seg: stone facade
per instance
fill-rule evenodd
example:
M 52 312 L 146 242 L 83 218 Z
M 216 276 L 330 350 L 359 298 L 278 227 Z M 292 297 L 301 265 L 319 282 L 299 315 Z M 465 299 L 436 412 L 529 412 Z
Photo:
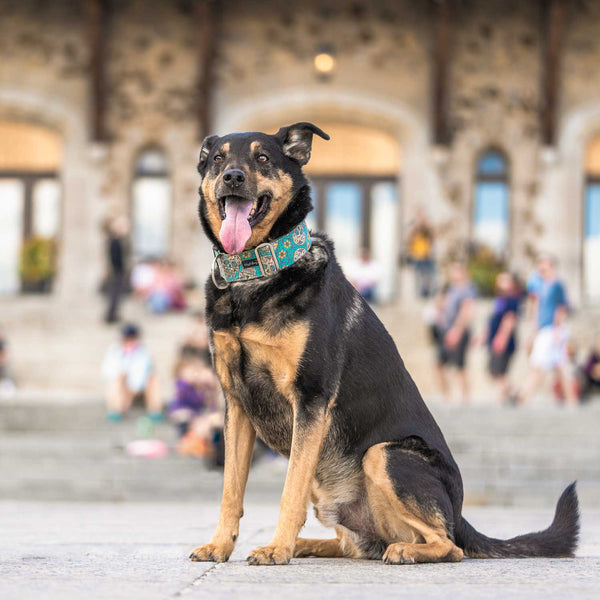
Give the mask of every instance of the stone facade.
M 225 1 L 214 75 L 214 133 L 253 128 L 272 130 L 294 120 L 347 122 L 378 128 L 394 135 L 402 149 L 397 248 L 401 247 L 401 232 L 418 205 L 424 204 L 437 222 L 448 222 L 437 250 L 442 254 L 471 235 L 474 175 L 477 158 L 486 147 L 498 147 L 508 156 L 510 177 L 510 265 L 525 272 L 537 251 L 549 249 L 558 255 L 576 302 L 581 299 L 583 193 L 585 144 L 600 129 L 600 89 L 595 78 L 600 60 L 600 1 L 569 4 L 562 62 L 557 146 L 544 149 L 540 132 L 542 53 L 540 5 L 513 0 L 465 1 L 454 3 L 449 107 L 452 141 L 448 147 L 438 149 L 431 144 L 431 5 L 427 2 L 340 2 L 244 2 Z M 195 113 L 198 41 L 194 1 L 124 0 L 112 3 L 107 50 L 107 127 L 110 139 L 101 145 L 90 142 L 88 61 L 89 55 L 84 2 L 4 0 L 0 4 L 0 119 L 28 120 L 56 129 L 64 136 L 65 158 L 61 175 L 64 189 L 59 298 L 76 298 L 85 290 L 93 294 L 103 267 L 100 223 L 105 216 L 130 210 L 133 165 L 139 152 L 150 145 L 162 148 L 168 158 L 173 194 L 171 252 L 192 279 L 203 280 L 210 263 L 210 248 L 201 234 L 196 218 L 198 127 Z M 335 49 L 336 69 L 326 81 L 316 78 L 311 59 L 324 43 Z

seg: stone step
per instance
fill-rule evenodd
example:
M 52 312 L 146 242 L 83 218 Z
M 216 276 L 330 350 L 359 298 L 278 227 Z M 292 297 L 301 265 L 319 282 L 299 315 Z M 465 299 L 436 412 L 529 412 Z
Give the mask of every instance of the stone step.
M 117 425 L 105 422 L 101 402 L 57 403 L 13 402 L 0 406 L 0 498 L 34 498 L 48 500 L 73 499 L 89 500 L 218 499 L 222 476 L 220 472 L 209 471 L 202 461 L 178 456 L 174 451 L 176 440 L 174 428 L 166 423 L 155 426 L 154 435 L 166 441 L 172 449 L 171 454 L 164 459 L 148 460 L 129 457 L 125 452 L 126 443 L 141 436 L 138 427 L 140 413 Z M 563 488 L 574 479 L 578 479 L 580 493 L 587 506 L 600 507 L 600 441 L 597 434 L 600 411 L 593 405 L 571 413 L 558 410 L 505 410 L 494 407 L 449 407 L 432 403 L 433 411 L 448 441 L 463 475 L 466 503 L 526 506 L 553 506 Z M 248 491 L 249 496 L 259 499 L 279 493 L 284 480 L 285 460 L 254 465 Z
M 574 433 L 586 435 L 594 433 L 600 422 L 600 402 L 591 402 L 573 410 L 566 410 L 559 407 L 535 405 L 517 409 L 494 406 L 480 401 L 471 406 L 447 406 L 434 400 L 427 400 L 428 406 L 447 437 L 466 437 L 470 439 L 492 440 L 503 433 L 517 437 L 530 438 L 537 434 L 547 437 L 556 436 L 566 437 Z M 67 401 L 43 401 L 38 397 L 23 395 L 11 400 L 0 400 L 0 431 L 43 431 L 110 430 L 113 425 L 105 421 L 103 404 L 100 397 L 93 396 L 81 401 L 71 399 Z M 142 416 L 138 410 L 135 415 Z
M 70 500 L 94 501 L 99 500 L 123 501 L 128 500 L 150 501 L 163 500 L 194 501 L 215 501 L 219 499 L 222 482 L 222 472 L 207 470 L 202 461 L 177 457 L 151 460 L 138 459 L 122 456 L 103 461 L 75 460 L 65 461 L 39 460 L 33 463 L 28 459 L 0 461 L 0 470 L 3 474 L 0 484 L 0 499 Z M 483 470 L 475 472 L 463 469 L 465 492 L 465 504 L 478 505 L 535 506 L 553 507 L 562 491 L 574 478 L 572 472 L 559 472 L 552 470 L 523 478 L 513 474 L 501 477 Z M 279 463 L 275 466 L 259 464 L 253 467 L 249 480 L 247 495 L 249 499 L 258 501 L 276 498 L 281 492 L 285 475 L 285 464 Z M 600 508 L 600 483 L 588 473 L 588 477 L 578 477 L 578 489 L 582 505 L 587 508 Z

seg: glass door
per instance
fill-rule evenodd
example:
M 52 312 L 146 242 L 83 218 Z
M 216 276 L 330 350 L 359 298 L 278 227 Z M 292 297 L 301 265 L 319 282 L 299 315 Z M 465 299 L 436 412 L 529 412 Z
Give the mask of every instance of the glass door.
M 585 209 L 584 247 L 583 252 L 585 296 L 590 300 L 600 300 L 600 183 L 589 183 L 586 190 Z
M 394 298 L 398 244 L 397 228 L 398 216 L 398 181 L 392 177 L 314 177 L 311 182 L 313 204 L 315 208 L 307 218 L 310 229 L 324 231 L 334 242 L 337 258 L 350 280 L 354 277 L 368 285 L 368 280 L 377 279 L 374 295 L 377 301 L 386 302 Z
M 0 294 L 6 294 L 17 293 L 20 289 L 20 277 L 19 272 L 20 252 L 24 228 L 25 185 L 22 180 L 16 179 L 0 179 Z
M 337 258 L 342 267 L 347 267 L 350 263 L 359 259 L 362 242 L 362 217 L 363 191 L 358 184 L 346 182 L 336 182 L 330 184 L 326 187 L 325 200 L 325 230 L 334 242 Z
M 398 253 L 397 238 L 397 223 L 398 219 L 397 184 L 393 182 L 381 182 L 373 185 L 370 190 L 371 198 L 371 219 L 370 228 L 371 254 L 373 259 L 379 267 L 380 273 L 380 280 L 377 291 L 377 299 L 382 302 L 387 302 L 393 299 L 395 288 Z

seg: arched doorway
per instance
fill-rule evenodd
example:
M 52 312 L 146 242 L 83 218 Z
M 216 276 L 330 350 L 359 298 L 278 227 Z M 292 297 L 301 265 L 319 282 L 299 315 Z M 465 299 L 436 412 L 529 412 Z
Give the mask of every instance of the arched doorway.
M 56 268 L 56 255 L 61 223 L 61 188 L 59 176 L 62 159 L 62 139 L 58 133 L 48 128 L 25 122 L 0 120 L 0 294 L 9 294 L 21 291 L 50 291 Z
M 585 298 L 596 302 L 600 300 L 600 135 L 596 135 L 588 144 L 586 153 L 585 166 L 584 207 L 583 214 L 583 289 Z
M 326 232 L 334 242 L 338 260 L 351 279 L 353 272 L 360 270 L 361 255 L 368 253 L 377 266 L 379 282 L 376 289 L 377 300 L 385 302 L 394 298 L 397 260 L 396 251 L 398 234 L 399 192 L 398 174 L 400 170 L 401 154 L 399 144 L 393 136 L 381 130 L 357 124 L 319 121 L 319 126 L 330 135 L 331 141 L 327 142 L 315 137 L 311 160 L 306 168 L 312 187 L 314 209 L 308 220 L 311 228 Z

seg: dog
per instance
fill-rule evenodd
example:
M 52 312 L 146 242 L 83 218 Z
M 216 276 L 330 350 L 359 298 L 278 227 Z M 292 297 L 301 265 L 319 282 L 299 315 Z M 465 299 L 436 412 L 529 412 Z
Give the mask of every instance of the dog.
M 376 559 L 391 564 L 462 561 L 464 555 L 475 558 L 572 557 L 576 548 L 579 526 L 578 501 L 574 483 L 567 487 L 557 504 L 554 520 L 548 529 L 507 540 L 492 539 L 476 531 L 462 516 L 463 488 L 460 472 L 441 432 L 402 361 L 392 339 L 373 311 L 347 280 L 335 258 L 333 245 L 324 234 L 308 232 L 303 221 L 312 208 L 309 184 L 302 170 L 310 158 L 314 134 L 328 141 L 329 135 L 309 122 L 302 122 L 283 127 L 274 135 L 256 132 L 207 137 L 201 146 L 198 168 L 201 178 L 199 210 L 201 225 L 214 247 L 213 271 L 206 287 L 206 308 L 214 366 L 226 397 L 224 489 L 218 525 L 210 542 L 192 551 L 192 561 L 228 561 L 237 540 L 245 490 L 256 436 L 289 460 L 277 527 L 270 544 L 253 550 L 246 560 L 252 565 L 288 564 L 292 557 L 346 557 Z M 298 538 L 311 500 L 320 523 L 335 529 L 336 537 L 324 540 Z

